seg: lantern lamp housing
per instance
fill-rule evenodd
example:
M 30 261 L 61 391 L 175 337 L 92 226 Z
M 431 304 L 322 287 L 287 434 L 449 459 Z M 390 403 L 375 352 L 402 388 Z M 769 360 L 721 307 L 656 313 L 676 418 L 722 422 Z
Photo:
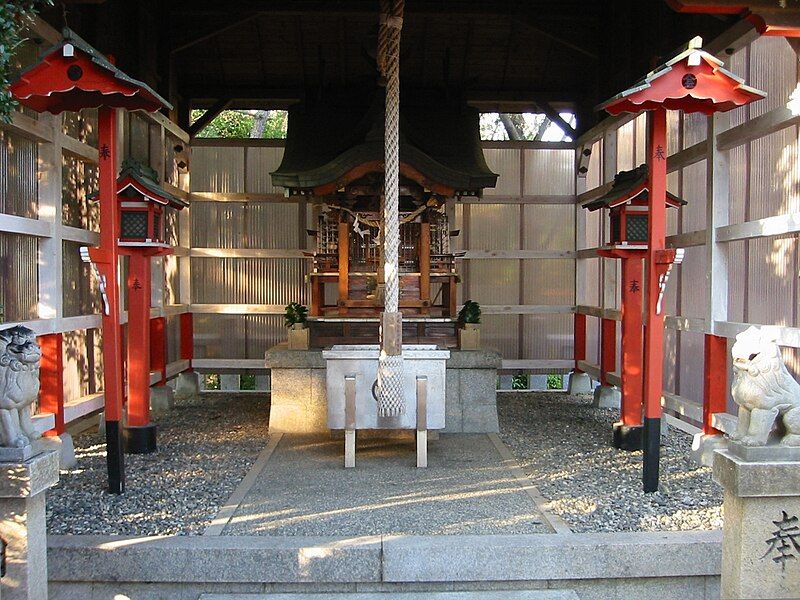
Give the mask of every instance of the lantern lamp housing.
M 609 210 L 610 224 L 610 244 L 616 246 L 642 246 L 647 244 L 649 223 L 649 174 L 647 165 L 642 165 L 630 171 L 622 171 L 616 175 L 611 189 L 606 194 L 583 205 L 587 210 L 594 211 L 602 208 Z M 687 202 L 667 192 L 666 207 L 678 208 Z

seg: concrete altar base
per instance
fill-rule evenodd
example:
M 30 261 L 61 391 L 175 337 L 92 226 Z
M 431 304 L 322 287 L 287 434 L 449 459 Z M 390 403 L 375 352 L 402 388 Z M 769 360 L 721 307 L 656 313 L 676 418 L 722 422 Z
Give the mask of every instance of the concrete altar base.
M 800 593 L 800 552 L 797 548 L 800 543 L 800 459 L 797 455 L 800 449 L 779 447 L 755 448 L 743 447 L 736 442 L 731 442 L 728 449 L 715 451 L 713 470 L 714 479 L 724 487 L 724 511 L 721 598 L 797 598 Z
M 166 412 L 174 408 L 174 399 L 175 393 L 172 388 L 166 385 L 159 385 L 150 388 L 150 407 L 152 412 L 157 413 Z
M 21 463 L 0 463 L 0 536 L 6 542 L 7 572 L 0 582 L 1 595 L 4 600 L 46 600 L 48 596 L 46 523 L 45 512 L 45 491 L 59 480 L 59 459 L 57 451 L 44 451 Z
M 176 381 L 176 386 L 174 394 L 174 399 L 186 399 L 196 397 L 200 394 L 199 374 L 194 371 L 185 371 L 178 374 Z
M 621 392 L 618 387 L 601 385 L 594 389 L 593 402 L 593 406 L 600 408 L 608 408 L 619 409 L 621 406 Z
M 270 433 L 327 433 L 326 365 L 320 349 L 302 350 L 289 350 L 282 344 L 269 350 L 266 354 L 266 366 L 271 369 L 271 388 Z M 493 433 L 499 430 L 496 403 L 496 385 L 497 371 L 501 364 L 501 356 L 495 352 L 487 350 L 467 351 L 451 350 L 451 357 L 447 360 L 445 380 L 446 392 L 444 433 Z
M 579 395 L 592 393 L 592 382 L 590 377 L 587 373 L 573 371 L 568 374 L 568 383 L 567 390 L 569 395 Z

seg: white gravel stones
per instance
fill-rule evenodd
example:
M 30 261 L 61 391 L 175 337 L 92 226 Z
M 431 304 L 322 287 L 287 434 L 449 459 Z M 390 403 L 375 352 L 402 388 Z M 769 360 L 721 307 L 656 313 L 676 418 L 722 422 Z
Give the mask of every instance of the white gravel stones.
M 698 530 L 720 529 L 722 525 L 722 489 L 712 482 L 710 467 L 697 468 L 692 464 L 690 455 L 691 437 L 671 428 L 662 440 L 661 455 L 661 485 L 658 493 L 644 494 L 641 488 L 641 452 L 626 452 L 611 447 L 612 424 L 618 417 L 619 410 L 593 408 L 591 398 L 552 393 L 498 393 L 501 438 L 549 503 L 548 509 L 565 519 L 574 532 Z
M 259 394 L 207 394 L 197 398 L 176 401 L 174 409 L 158 418 L 158 451 L 150 455 L 126 455 L 126 492 L 118 497 L 106 492 L 106 460 L 104 439 L 95 432 L 77 436 L 74 440 L 78 464 L 74 468 L 61 471 L 60 482 L 47 494 L 47 525 L 49 534 L 108 534 L 133 535 L 200 534 L 245 475 L 266 443 L 269 410 L 268 396 Z

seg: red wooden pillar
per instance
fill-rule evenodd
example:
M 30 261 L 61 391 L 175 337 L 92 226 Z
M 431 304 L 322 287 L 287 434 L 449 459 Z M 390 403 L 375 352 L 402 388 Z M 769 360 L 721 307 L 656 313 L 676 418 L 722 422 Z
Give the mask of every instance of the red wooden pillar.
M 39 406 L 41 412 L 55 414 L 55 427 L 44 434 L 47 436 L 57 436 L 65 432 L 64 409 L 63 363 L 63 337 L 61 333 L 38 336 L 37 341 L 41 350 Z
M 727 339 L 723 337 L 707 334 L 704 341 L 704 391 L 703 414 L 703 433 L 707 435 L 721 435 L 722 433 L 714 428 L 712 422 L 713 413 L 722 413 L 726 411 L 727 405 L 728 388 Z
M 191 369 L 191 362 L 193 358 L 193 313 L 183 313 L 180 316 L 179 328 L 180 326 L 180 358 L 183 360 L 189 360 Z
M 130 255 L 128 282 L 128 389 L 127 424 L 128 428 L 137 428 L 149 425 L 150 421 L 149 407 L 150 393 L 150 292 L 151 258 L 140 253 L 134 253 Z
M 661 260 L 665 249 L 666 225 L 666 169 L 667 139 L 666 135 L 667 111 L 662 105 L 650 112 L 649 172 L 650 176 L 648 245 L 647 256 L 647 326 L 644 352 L 647 376 L 644 383 L 644 404 L 645 412 L 643 436 L 643 488 L 645 492 L 654 492 L 658 489 L 659 471 L 661 401 L 662 394 L 664 318 L 657 310 L 660 287 Z
M 158 385 L 166 384 L 167 345 L 166 338 L 166 317 L 159 317 L 150 320 L 150 369 L 157 371 L 162 375 Z
M 116 192 L 117 164 L 116 160 L 117 130 L 116 110 L 108 107 L 100 107 L 98 114 L 100 220 L 100 249 L 90 254 L 105 281 L 105 293 L 109 310 L 102 316 L 103 344 L 102 350 L 104 365 L 104 396 L 106 428 L 107 462 L 110 493 L 124 492 L 125 485 L 121 422 L 123 397 L 122 344 L 120 325 L 120 294 L 118 281 L 120 210 Z
M 642 423 L 643 363 L 643 329 L 642 325 L 643 263 L 640 257 L 622 258 L 622 339 L 621 343 L 622 359 L 621 371 L 622 395 L 622 423 L 627 426 L 639 427 Z
M 613 372 L 616 366 L 616 321 L 604 318 L 601 321 L 601 349 L 600 368 L 601 372 L 600 377 L 601 384 L 605 386 L 609 386 L 607 375 Z
M 586 357 L 586 315 L 578 313 L 575 313 L 574 318 L 574 359 L 575 363 L 574 370 L 577 374 L 583 371 L 578 366 L 579 361 L 585 361 Z

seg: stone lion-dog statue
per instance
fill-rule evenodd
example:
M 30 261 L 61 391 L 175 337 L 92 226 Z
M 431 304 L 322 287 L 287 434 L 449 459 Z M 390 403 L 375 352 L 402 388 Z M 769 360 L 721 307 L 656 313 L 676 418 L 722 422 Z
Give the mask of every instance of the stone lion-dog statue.
M 787 370 L 775 336 L 752 326 L 737 336 L 731 351 L 733 360 L 734 376 L 731 395 L 739 407 L 737 431 L 730 438 L 748 446 L 765 446 L 768 442 L 777 441 L 784 446 L 800 446 L 800 386 Z
M 34 332 L 26 327 L 17 326 L 0 331 L 0 447 L 23 448 L 42 435 L 34 429 L 31 417 L 31 406 L 37 399 L 40 385 L 39 376 L 41 353 Z

